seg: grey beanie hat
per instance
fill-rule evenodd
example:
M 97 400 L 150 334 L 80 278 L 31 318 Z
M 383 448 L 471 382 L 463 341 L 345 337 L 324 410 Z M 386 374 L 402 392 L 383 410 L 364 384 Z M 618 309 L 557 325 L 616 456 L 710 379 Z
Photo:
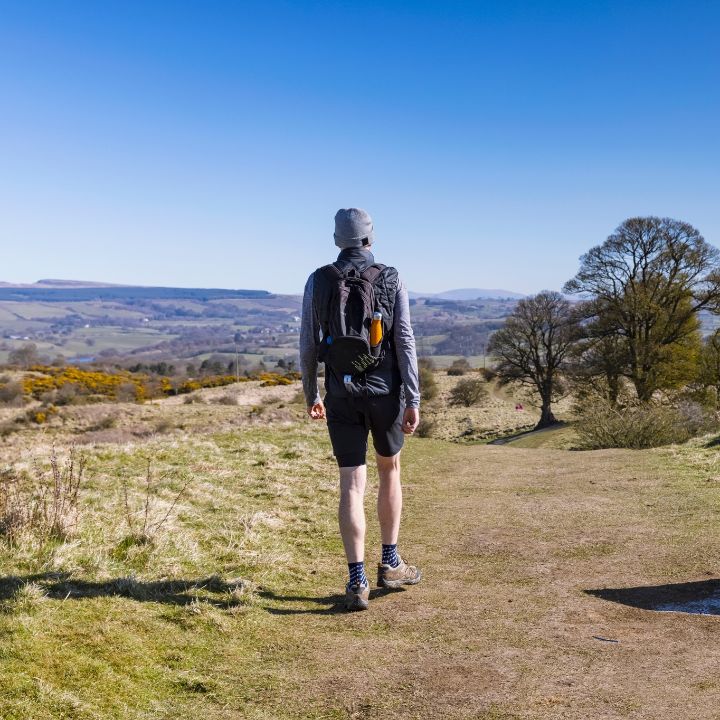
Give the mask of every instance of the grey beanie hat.
M 371 217 L 365 210 L 355 208 L 339 209 L 335 216 L 335 231 L 334 235 L 335 243 L 339 248 L 360 248 L 370 245 L 374 240 L 373 225 Z

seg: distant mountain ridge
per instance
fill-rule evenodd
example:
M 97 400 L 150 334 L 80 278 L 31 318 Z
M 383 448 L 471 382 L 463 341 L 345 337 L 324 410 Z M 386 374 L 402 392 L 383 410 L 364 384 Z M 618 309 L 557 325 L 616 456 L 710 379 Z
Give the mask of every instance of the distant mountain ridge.
M 21 301 L 32 300 L 46 302 L 90 301 L 94 300 L 121 301 L 132 299 L 159 300 L 171 300 L 188 299 L 201 301 L 238 298 L 243 299 L 255 298 L 259 299 L 275 297 L 266 290 L 210 288 L 187 288 L 159 286 L 124 285 L 82 281 L 60 280 L 41 280 L 32 284 L 14 284 L 0 281 L 0 301 Z
M 13 283 L 4 281 L 0 281 L 0 287 L 11 288 L 36 288 L 59 287 L 71 287 L 75 288 L 80 287 L 123 287 L 126 285 L 110 283 L 79 280 L 55 279 L 40 279 L 33 283 Z
M 480 299 L 503 299 L 507 298 L 516 299 L 520 299 L 527 296 L 526 295 L 512 291 L 501 289 L 464 288 L 445 291 L 438 293 L 427 293 L 409 292 L 410 298 L 429 298 L 446 300 L 461 301 Z
M 115 287 L 119 284 L 112 283 L 78 280 L 56 279 L 41 279 L 36 281 L 36 285 L 59 287 Z

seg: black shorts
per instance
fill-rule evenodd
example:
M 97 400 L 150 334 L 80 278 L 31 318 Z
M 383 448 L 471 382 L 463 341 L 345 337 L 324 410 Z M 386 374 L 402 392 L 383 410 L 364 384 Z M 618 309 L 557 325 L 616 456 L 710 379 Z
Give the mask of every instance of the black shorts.
M 389 395 L 365 397 L 341 397 L 326 395 L 324 402 L 326 410 L 327 423 L 334 454 L 340 467 L 353 467 L 365 464 L 368 445 L 368 432 L 372 433 L 374 447 L 378 455 L 388 457 L 395 455 L 403 448 L 404 436 L 402 429 L 402 421 L 404 410 L 404 394 L 395 392 Z

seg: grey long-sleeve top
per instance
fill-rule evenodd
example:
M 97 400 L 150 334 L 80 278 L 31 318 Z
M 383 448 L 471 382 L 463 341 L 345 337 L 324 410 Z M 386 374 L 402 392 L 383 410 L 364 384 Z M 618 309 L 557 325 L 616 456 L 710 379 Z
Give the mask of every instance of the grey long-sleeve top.
M 419 408 L 420 402 L 419 380 L 415 341 L 410 319 L 409 299 L 407 290 L 403 282 L 399 281 L 393 313 L 393 332 L 394 346 L 398 363 L 398 367 L 405 391 L 405 404 L 407 408 Z M 319 319 L 313 301 L 314 272 L 309 278 L 305 286 L 303 299 L 300 338 L 300 359 L 303 388 L 308 407 L 320 400 L 317 378 L 319 344 L 322 338 Z

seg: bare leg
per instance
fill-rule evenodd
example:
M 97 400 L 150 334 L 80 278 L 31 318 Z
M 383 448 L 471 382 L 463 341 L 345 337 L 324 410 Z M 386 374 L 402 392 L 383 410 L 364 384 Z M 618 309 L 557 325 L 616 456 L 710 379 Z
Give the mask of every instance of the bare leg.
M 364 560 L 364 546 L 366 525 L 364 507 L 364 500 L 367 472 L 367 465 L 340 468 L 340 499 L 338 515 L 341 535 L 348 563 L 360 562 Z
M 381 533 L 382 544 L 397 544 L 399 531 L 402 507 L 402 490 L 400 478 L 400 452 L 393 456 L 387 457 L 376 455 L 379 478 L 379 487 L 377 503 L 377 510 Z

